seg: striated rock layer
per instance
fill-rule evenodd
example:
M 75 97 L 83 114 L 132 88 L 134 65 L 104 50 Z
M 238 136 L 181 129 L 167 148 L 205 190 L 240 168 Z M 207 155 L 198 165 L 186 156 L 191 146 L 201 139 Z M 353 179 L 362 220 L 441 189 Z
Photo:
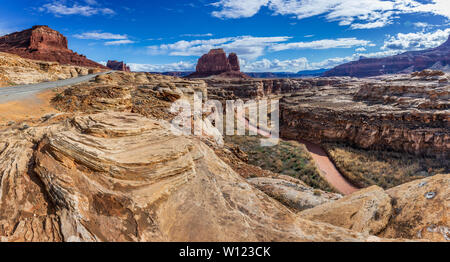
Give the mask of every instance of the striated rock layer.
M 76 77 L 100 72 L 101 69 L 76 66 L 66 65 L 61 65 L 56 62 L 40 61 L 25 59 L 13 54 L 4 53 L 0 52 L 0 87 L 15 85 L 31 84 L 50 81 L 54 81 Z
M 341 76 L 364 77 L 375 76 L 387 74 L 409 73 L 426 69 L 433 69 L 450 71 L 450 37 L 445 43 L 438 47 L 421 51 L 412 51 L 393 56 L 381 58 L 362 58 L 358 61 L 350 62 L 336 67 L 324 73 L 324 76 Z
M 106 67 L 88 59 L 83 55 L 78 54 L 68 49 L 68 42 L 65 36 L 47 26 L 33 26 L 32 28 L 19 32 L 17 32 L 0 37 L 0 52 L 5 52 L 18 55 L 24 58 L 44 61 L 57 62 L 64 65 L 72 65 L 88 67 L 106 68 Z
M 196 72 L 192 73 L 187 77 L 194 78 L 203 78 L 212 76 L 216 76 L 224 78 L 250 78 L 244 74 L 240 72 L 240 67 L 238 58 L 235 53 L 230 53 L 228 57 L 223 49 L 211 49 L 209 53 L 202 56 L 198 61 L 196 68 Z
M 319 144 L 325 142 L 342 142 L 362 148 L 371 149 L 383 149 L 448 158 L 450 151 L 450 145 L 449 122 L 450 118 L 449 105 L 449 75 L 438 71 L 425 71 L 411 75 L 403 75 L 361 79 L 353 79 L 345 77 L 335 78 L 283 79 L 204 79 L 208 84 L 208 95 L 210 99 L 227 100 L 243 99 L 244 100 L 266 98 L 270 97 L 280 99 L 280 131 L 283 138 L 298 140 L 305 140 Z
M 136 114 L 115 112 L 75 117 L 43 127 L 1 132 L 0 157 L 1 191 L 0 240 L 5 241 L 380 241 L 378 238 L 330 225 L 306 220 L 297 216 L 281 204 L 250 185 L 215 155 L 213 151 L 197 138 L 171 135 L 166 122 L 148 119 Z M 39 141 L 36 148 L 33 141 Z

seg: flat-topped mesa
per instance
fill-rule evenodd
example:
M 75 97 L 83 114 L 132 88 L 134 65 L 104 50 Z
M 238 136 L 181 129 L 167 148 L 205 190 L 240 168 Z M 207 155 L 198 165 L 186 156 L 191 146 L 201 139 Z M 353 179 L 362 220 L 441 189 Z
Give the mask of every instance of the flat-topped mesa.
M 121 62 L 113 60 L 108 60 L 107 64 L 106 66 L 111 69 L 114 70 L 120 71 L 129 72 L 131 71 L 129 66 L 127 66 L 122 60 Z
M 13 33 L 0 37 L 0 52 L 5 52 L 15 54 L 28 59 L 56 62 L 65 65 L 74 65 L 78 66 L 106 68 L 102 65 L 88 59 L 83 55 L 78 54 L 69 49 L 68 48 L 68 42 L 66 37 L 60 33 L 46 26 L 38 25 L 23 31 Z
M 227 78 L 250 78 L 240 71 L 240 67 L 238 57 L 236 53 L 230 53 L 228 57 L 223 49 L 211 49 L 209 53 L 202 56 L 198 61 L 196 68 L 196 72 L 187 77 L 194 78 L 200 78 L 214 76 L 222 77 Z

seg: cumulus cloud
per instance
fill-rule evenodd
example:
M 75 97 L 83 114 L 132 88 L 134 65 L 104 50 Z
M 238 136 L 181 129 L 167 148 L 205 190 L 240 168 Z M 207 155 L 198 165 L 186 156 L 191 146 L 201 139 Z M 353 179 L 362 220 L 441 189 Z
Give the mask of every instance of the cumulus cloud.
M 225 0 L 221 0 L 211 5 L 220 9 L 212 12 L 213 16 L 224 19 L 227 18 L 239 18 L 255 16 L 264 6 L 277 15 L 285 15 L 294 16 L 298 19 L 301 19 L 318 15 L 324 15 L 328 21 L 338 21 L 340 26 L 349 26 L 353 29 L 369 29 L 382 27 L 392 23 L 400 14 L 411 13 L 425 13 L 443 16 L 450 19 L 450 1 L 446 0 L 430 0 L 426 3 L 420 2 L 416 0 L 335 0 L 333 1 L 327 0 Z
M 356 53 L 352 55 L 344 57 L 339 57 L 329 58 L 321 61 L 315 62 L 310 62 L 307 58 L 303 57 L 295 59 L 289 60 L 281 60 L 276 59 L 272 60 L 264 59 L 256 61 L 247 61 L 244 59 L 240 59 L 241 65 L 241 70 L 245 72 L 296 72 L 304 70 L 309 70 L 324 69 L 332 68 L 338 65 L 360 59 L 361 57 L 370 58 L 374 58 L 395 55 L 402 52 L 398 50 L 389 50 L 387 51 L 378 52 L 370 53 L 366 54 Z
M 181 61 L 176 63 L 162 64 L 145 64 L 129 63 L 128 65 L 132 71 L 143 72 L 159 72 L 180 71 L 195 71 L 195 64 L 191 62 L 190 62 Z
M 450 28 L 443 30 L 440 29 L 434 32 L 428 32 L 406 33 L 399 33 L 394 36 L 390 36 L 384 43 L 381 49 L 384 50 L 418 50 L 436 47 L 440 45 L 445 42 L 448 38 L 450 33 Z
M 150 46 L 148 48 L 150 54 L 167 54 L 173 56 L 200 56 L 206 53 L 211 49 L 218 48 L 222 48 L 227 52 L 234 52 L 239 54 L 239 56 L 248 59 L 255 59 L 263 55 L 265 50 L 277 43 L 284 42 L 290 39 L 291 37 L 284 36 L 276 37 L 264 37 L 242 36 L 235 37 L 230 37 L 202 40 L 195 40 L 189 41 L 183 40 L 170 44 L 166 44 Z
M 298 42 L 279 44 L 272 46 L 271 49 L 275 51 L 279 51 L 291 49 L 319 49 L 342 48 L 350 48 L 356 46 L 366 46 L 372 42 L 365 40 L 360 40 L 356 38 L 339 38 L 337 39 L 326 39 L 308 42 Z
M 126 35 L 116 34 L 104 32 L 84 32 L 86 33 L 78 34 L 74 35 L 75 38 L 82 39 L 102 40 L 124 40 L 128 39 L 128 36 Z
M 356 52 L 363 52 L 367 51 L 366 48 L 362 47 L 355 49 Z
M 99 7 L 97 2 L 92 0 L 88 0 L 84 2 L 88 5 L 83 5 L 75 2 L 71 5 L 67 5 L 64 1 L 54 1 L 51 3 L 44 4 L 43 6 L 38 8 L 39 11 L 54 14 L 55 16 L 72 15 L 90 16 L 95 15 L 114 15 L 115 11 L 109 8 Z

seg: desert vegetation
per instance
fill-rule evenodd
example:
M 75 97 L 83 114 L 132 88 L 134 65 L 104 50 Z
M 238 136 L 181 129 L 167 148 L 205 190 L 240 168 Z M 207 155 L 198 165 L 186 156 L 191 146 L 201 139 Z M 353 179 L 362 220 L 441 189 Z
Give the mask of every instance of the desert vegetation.
M 366 187 L 374 185 L 378 185 L 386 189 L 414 180 L 449 172 L 449 159 L 439 159 L 432 157 L 419 157 L 411 154 L 380 150 L 371 150 L 357 149 L 344 144 L 330 143 L 323 144 L 323 146 L 337 167 L 343 175 L 355 184 L 361 187 Z
M 318 188 L 325 191 L 334 191 L 332 187 L 320 175 L 309 153 L 304 145 L 295 141 L 287 141 L 281 140 L 278 145 L 270 147 L 262 147 L 260 143 L 260 136 L 225 136 L 225 142 L 237 145 L 248 155 L 248 160 L 249 164 L 257 166 L 263 169 L 297 178 L 304 182 L 311 187 Z

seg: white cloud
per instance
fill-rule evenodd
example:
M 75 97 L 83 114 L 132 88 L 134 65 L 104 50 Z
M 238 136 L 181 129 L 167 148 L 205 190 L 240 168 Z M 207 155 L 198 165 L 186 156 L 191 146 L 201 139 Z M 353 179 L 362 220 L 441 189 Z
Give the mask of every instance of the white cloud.
M 393 50 L 418 50 L 436 47 L 440 45 L 445 42 L 448 38 L 450 33 L 450 28 L 443 30 L 438 30 L 434 32 L 429 32 L 427 33 L 423 32 L 411 33 L 403 34 L 405 33 L 400 33 L 394 36 L 390 36 L 384 43 L 381 49 L 386 50 L 392 49 Z
M 65 1 L 55 1 L 51 3 L 45 4 L 42 7 L 38 8 L 39 11 L 44 12 L 51 13 L 56 16 L 69 15 L 75 15 L 90 16 L 99 14 L 102 15 L 113 15 L 116 13 L 111 9 L 109 8 L 95 7 L 91 5 L 97 5 L 97 2 L 90 0 L 92 1 L 84 1 L 89 5 L 81 5 L 75 2 L 72 6 L 65 5 Z
M 335 1 L 326 0 L 224 0 L 211 4 L 220 10 L 212 12 L 213 16 L 221 18 L 234 18 L 251 17 L 258 13 L 262 7 L 266 7 L 275 14 L 294 16 L 298 19 L 301 19 L 318 15 L 324 15 L 328 21 L 338 21 L 340 26 L 351 26 L 352 29 L 369 29 L 382 27 L 392 23 L 400 14 L 411 13 L 425 13 L 443 16 L 450 19 L 450 1 L 446 0 L 429 0 L 427 4 L 414 0 L 333 0 Z
M 362 47 L 355 49 L 356 52 L 363 52 L 367 51 L 366 48 Z
M 303 57 L 295 59 L 289 60 L 283 60 L 281 61 L 277 59 L 272 60 L 264 59 L 252 62 L 247 61 L 244 59 L 240 59 L 241 65 L 241 70 L 245 72 L 296 72 L 304 70 L 309 70 L 324 69 L 332 68 L 338 65 L 360 59 L 361 57 L 370 58 L 374 58 L 395 55 L 402 52 L 398 50 L 390 50 L 388 51 L 370 53 L 366 54 L 356 53 L 350 56 L 342 57 L 329 58 L 322 61 L 316 62 L 311 62 L 307 60 L 309 59 Z
M 308 42 L 298 42 L 278 44 L 271 47 L 271 49 L 275 51 L 279 51 L 291 49 L 319 49 L 342 48 L 350 48 L 356 46 L 365 46 L 371 43 L 366 40 L 361 40 L 354 38 L 339 38 L 337 39 L 326 39 Z
M 413 24 L 415 27 L 421 28 L 425 28 L 431 26 L 427 23 L 423 22 L 417 22 Z
M 276 37 L 264 37 L 242 36 L 238 36 L 236 37 L 230 37 L 213 39 L 188 41 L 184 40 L 171 44 L 165 44 L 153 46 L 149 46 L 148 49 L 150 54 L 168 54 L 172 56 L 200 56 L 215 48 L 223 48 L 227 53 L 234 52 L 239 54 L 239 56 L 248 59 L 255 59 L 263 55 L 266 49 L 278 43 L 287 41 L 291 38 L 286 36 Z
M 143 72 L 159 72 L 180 71 L 195 71 L 195 64 L 191 62 L 187 62 L 181 61 L 182 62 L 175 63 L 154 65 L 150 64 L 145 64 L 129 63 L 128 65 L 132 71 Z
M 262 6 L 266 6 L 269 2 L 269 0 L 222 0 L 219 2 L 214 3 L 211 5 L 222 8 L 222 10 L 213 12 L 212 15 L 219 18 L 235 18 L 250 17 L 254 15 L 259 12 L 259 11 Z
M 185 34 L 179 35 L 182 37 L 210 37 L 214 35 L 211 33 L 207 33 L 205 34 Z
M 114 45 L 132 44 L 135 43 L 134 41 L 126 39 L 127 40 L 123 40 L 111 41 L 105 42 L 105 45 L 109 46 Z
M 74 35 L 75 38 L 82 39 L 102 40 L 123 40 L 128 39 L 128 36 L 127 35 L 123 35 L 110 33 L 104 32 L 106 33 L 94 32 L 85 32 L 87 33 L 78 34 Z

